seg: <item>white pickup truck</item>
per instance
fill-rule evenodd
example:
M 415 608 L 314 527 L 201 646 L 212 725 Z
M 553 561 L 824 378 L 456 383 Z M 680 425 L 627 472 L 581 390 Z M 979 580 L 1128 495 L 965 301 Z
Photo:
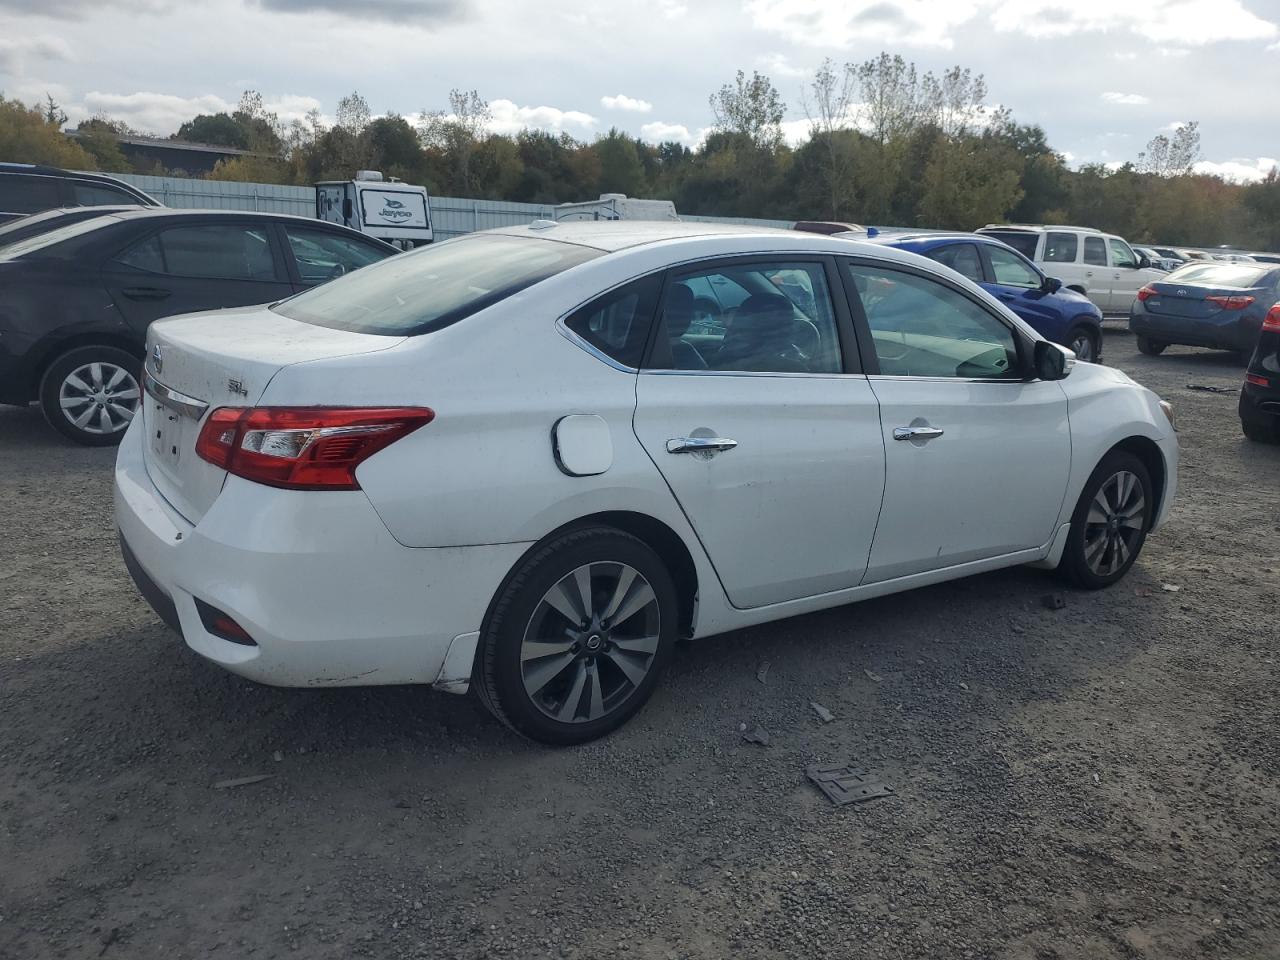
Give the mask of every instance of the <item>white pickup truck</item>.
M 1055 225 L 1012 225 L 990 224 L 975 232 L 999 239 L 1032 260 L 1049 276 L 1059 278 L 1064 286 L 1084 294 L 1106 315 L 1127 317 L 1138 290 L 1149 283 L 1164 278 L 1166 271 L 1155 268 L 1149 259 L 1136 253 L 1123 238 L 1086 227 Z

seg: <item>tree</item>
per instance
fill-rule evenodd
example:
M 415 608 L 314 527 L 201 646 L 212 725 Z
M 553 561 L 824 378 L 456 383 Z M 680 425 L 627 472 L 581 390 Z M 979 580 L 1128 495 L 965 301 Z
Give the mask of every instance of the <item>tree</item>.
M 389 175 L 416 182 L 422 178 L 423 168 L 423 155 L 416 131 L 402 116 L 390 114 L 371 121 L 364 129 L 363 135 L 368 144 L 374 167 Z
M 1184 176 L 1191 173 L 1194 166 L 1200 159 L 1200 137 L 1198 121 L 1178 125 L 1171 139 L 1160 133 L 1149 141 L 1145 151 L 1139 154 L 1137 165 L 1138 171 L 1161 177 Z
M 121 150 L 119 144 L 120 137 L 132 135 L 136 133 L 124 123 L 99 114 L 79 124 L 76 134 L 79 143 L 94 159 L 94 169 L 106 172 L 131 172 L 132 166 Z
M 337 127 L 353 135 L 359 135 L 370 122 L 371 111 L 367 102 L 356 90 L 339 100 L 336 113 Z
M 748 82 L 743 71 L 738 70 L 734 85 L 726 84 L 708 99 L 718 130 L 742 136 L 759 149 L 772 150 L 782 143 L 781 123 L 785 112 L 781 98 L 769 78 L 755 71 Z
M 607 134 L 596 141 L 596 151 L 600 164 L 599 192 L 620 192 L 631 196 L 644 195 L 646 191 L 645 173 L 637 147 L 637 142 L 624 132 L 611 128 Z
M 50 122 L 39 107 L 28 107 L 15 100 L 8 100 L 0 93 L 0 156 L 9 161 L 51 165 L 76 169 L 93 169 L 96 162 L 81 146 L 64 136 L 60 129 L 60 124 Z
M 465 196 L 474 188 L 475 176 L 472 167 L 474 155 L 492 120 L 492 115 L 487 101 L 480 97 L 476 90 L 464 91 L 454 88 L 449 95 L 449 111 L 421 112 L 419 131 L 423 145 L 438 152 L 445 165 L 447 180 L 451 187 Z
M 970 230 L 988 222 L 1003 220 L 1022 197 L 1017 158 L 1010 147 L 992 135 L 969 135 L 953 139 L 939 137 L 935 143 L 923 177 L 918 216 L 921 223 L 940 228 Z
M 1280 168 L 1274 167 L 1262 181 L 1244 188 L 1241 199 L 1242 206 L 1251 219 L 1255 238 L 1255 245 L 1268 250 L 1280 250 Z
M 60 129 L 68 120 L 67 114 L 48 92 L 46 95 L 46 104 L 44 108 L 44 116 L 45 122 L 56 126 Z
M 849 205 L 853 189 L 852 185 L 854 144 L 850 132 L 854 119 L 854 95 L 857 88 L 857 73 L 849 63 L 838 69 L 828 57 L 818 69 L 810 86 L 810 93 L 802 97 L 802 105 L 810 124 L 810 138 L 818 150 L 821 160 L 817 174 L 822 179 L 829 202 L 829 217 L 839 221 L 841 208 Z
M 242 125 L 225 112 L 215 114 L 201 114 L 182 124 L 170 139 L 242 149 L 248 149 L 249 145 L 248 136 Z

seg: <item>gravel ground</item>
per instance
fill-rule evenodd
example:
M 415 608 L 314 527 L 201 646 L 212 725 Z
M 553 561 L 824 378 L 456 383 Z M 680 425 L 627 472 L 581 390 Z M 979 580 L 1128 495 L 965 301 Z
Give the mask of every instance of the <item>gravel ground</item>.
M 0 533 L 7 548 L 0 593 L 0 958 L 33 958 L 764 957 L 1099 958 L 1280 957 L 1280 705 L 1276 605 L 1280 592 L 1280 451 L 1243 442 L 1234 410 L 1242 369 L 1229 355 L 1175 348 L 1160 358 L 1140 357 L 1126 332 L 1108 330 L 1106 357 L 1174 401 L 1182 423 L 1183 483 L 1175 513 L 1122 584 L 1104 593 L 1067 592 L 1065 609 L 1048 610 L 1039 599 L 1060 586 L 1045 572 L 1006 571 L 701 641 L 682 650 L 651 704 L 622 732 L 585 748 L 554 751 L 517 740 L 467 700 L 411 688 L 288 691 L 255 686 L 202 661 L 160 625 L 123 573 L 110 518 L 109 451 L 74 448 L 56 437 L 33 410 L 0 411 Z M 803 779 L 805 764 L 854 761 L 893 787 L 894 796 L 837 810 Z M 270 780 L 220 791 L 217 780 L 266 774 Z M 767 747 L 742 741 L 742 723 L 769 731 Z M 1224 395 L 1187 390 L 1191 382 L 1230 388 Z M 823 724 L 809 702 L 825 704 L 836 720 Z

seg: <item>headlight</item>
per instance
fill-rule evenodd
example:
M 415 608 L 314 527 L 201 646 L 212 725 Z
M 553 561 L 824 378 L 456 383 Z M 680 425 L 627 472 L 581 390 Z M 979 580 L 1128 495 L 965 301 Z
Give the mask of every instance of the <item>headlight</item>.
M 1162 398 L 1159 402 L 1159 406 L 1172 428 L 1177 432 L 1177 420 L 1173 405 Z

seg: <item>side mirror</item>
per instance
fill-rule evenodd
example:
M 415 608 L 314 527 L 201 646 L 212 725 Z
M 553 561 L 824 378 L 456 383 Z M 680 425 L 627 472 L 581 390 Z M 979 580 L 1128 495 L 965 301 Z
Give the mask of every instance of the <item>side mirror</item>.
M 1048 341 L 1041 340 L 1035 342 L 1033 353 L 1033 371 L 1036 378 L 1045 381 L 1055 381 L 1064 379 L 1070 371 L 1069 360 L 1074 360 L 1074 355 L 1067 349 Z
M 1139 255 L 1138 264 L 1138 269 L 1143 269 L 1150 268 L 1152 265 L 1151 260 L 1145 255 Z
M 1042 294 L 1056 294 L 1062 287 L 1062 281 L 1054 277 L 1044 277 L 1041 287 Z

